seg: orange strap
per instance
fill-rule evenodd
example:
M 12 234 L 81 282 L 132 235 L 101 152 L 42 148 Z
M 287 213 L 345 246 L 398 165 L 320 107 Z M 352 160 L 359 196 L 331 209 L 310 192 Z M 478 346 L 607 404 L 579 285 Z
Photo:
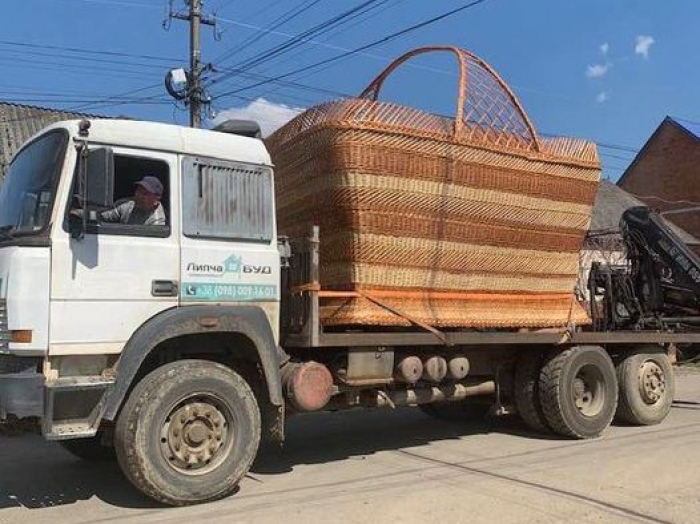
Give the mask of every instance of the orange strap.
M 452 345 L 447 339 L 446 335 L 435 328 L 414 318 L 411 316 L 383 302 L 374 296 L 362 291 L 321 291 L 319 283 L 308 283 L 302 285 L 296 286 L 291 289 L 292 293 L 298 294 L 303 292 L 312 291 L 318 292 L 319 298 L 364 298 L 388 311 L 433 334 L 442 342 L 446 345 Z M 398 297 L 402 295 L 394 295 Z
M 518 295 L 499 293 L 457 292 L 433 291 L 377 290 L 373 290 L 371 296 L 380 299 L 431 299 L 454 300 L 490 300 L 513 301 L 521 301 L 529 296 L 525 294 Z M 318 292 L 320 298 L 360 298 L 366 295 L 366 291 L 344 291 L 322 290 L 319 284 L 306 283 L 292 288 L 291 292 L 295 294 L 311 291 Z M 536 293 L 537 301 L 546 300 L 571 300 L 572 293 Z
M 450 300 L 462 300 L 467 301 L 474 300 L 521 301 L 528 298 L 528 295 L 520 295 L 497 293 L 448 292 L 405 291 L 399 290 L 372 290 L 372 296 L 377 298 L 390 299 L 394 298 L 399 299 L 427 299 Z M 335 291 L 315 289 L 313 291 L 319 291 L 319 298 L 360 298 L 365 291 Z M 553 293 L 541 294 L 537 293 L 536 297 L 538 301 L 545 300 L 571 300 L 571 293 Z
M 313 291 L 317 292 L 321 290 L 319 283 L 308 283 L 306 284 L 299 285 L 291 288 L 291 292 L 294 294 L 300 294 L 304 292 Z
M 362 297 L 394 314 L 407 320 L 413 324 L 433 334 L 444 344 L 450 346 L 452 345 L 447 339 L 446 335 L 434 327 L 420 321 L 403 312 L 388 305 L 382 302 L 376 298 L 364 292 L 358 292 Z

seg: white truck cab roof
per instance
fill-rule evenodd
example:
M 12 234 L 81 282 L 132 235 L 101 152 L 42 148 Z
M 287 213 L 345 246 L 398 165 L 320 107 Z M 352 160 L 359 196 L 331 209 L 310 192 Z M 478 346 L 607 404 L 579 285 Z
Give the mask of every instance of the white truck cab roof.
M 91 124 L 88 139 L 90 143 L 119 147 L 125 147 L 172 152 L 174 153 L 254 164 L 271 166 L 270 156 L 262 140 L 227 133 L 154 122 L 114 119 L 89 119 Z M 56 123 L 43 130 L 41 134 L 52 129 L 67 129 L 72 136 L 77 136 L 80 119 Z

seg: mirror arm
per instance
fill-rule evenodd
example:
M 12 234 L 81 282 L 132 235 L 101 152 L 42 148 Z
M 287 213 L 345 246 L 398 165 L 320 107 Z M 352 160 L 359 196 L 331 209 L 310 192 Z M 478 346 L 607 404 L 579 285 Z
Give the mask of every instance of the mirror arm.
M 78 174 L 79 199 L 82 206 L 82 212 L 80 217 L 81 221 L 80 231 L 73 237 L 77 240 L 81 240 L 84 238 L 88 222 L 87 195 L 87 167 L 89 151 L 87 141 L 85 140 L 79 140 L 77 146 L 79 167 Z

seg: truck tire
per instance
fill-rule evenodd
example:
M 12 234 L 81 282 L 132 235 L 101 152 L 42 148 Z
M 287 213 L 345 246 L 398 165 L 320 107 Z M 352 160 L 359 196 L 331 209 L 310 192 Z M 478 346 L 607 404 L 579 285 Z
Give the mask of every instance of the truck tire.
M 618 389 L 615 368 L 608 354 L 603 348 L 596 346 L 579 346 L 551 353 L 545 360 L 540 376 L 539 391 L 541 405 L 548 425 L 557 434 L 567 437 L 580 439 L 597 437 L 609 426 L 616 411 L 618 400 Z
M 88 438 L 66 440 L 58 442 L 62 447 L 76 457 L 89 462 L 94 462 L 111 461 L 116 460 L 115 449 L 111 446 L 102 445 L 102 435 L 98 433 L 96 436 Z
M 141 380 L 130 395 L 118 418 L 115 430 L 115 449 L 120 466 L 129 480 L 146 495 L 164 504 L 180 506 L 218 500 L 234 492 L 239 482 L 248 471 L 256 455 L 261 437 L 261 417 L 258 404 L 251 388 L 243 378 L 228 367 L 214 362 L 199 360 L 182 360 L 165 365 L 155 370 Z
M 425 404 L 419 404 L 419 408 L 427 415 L 436 419 L 455 422 L 463 422 L 476 420 L 484 418 L 488 412 L 493 402 L 481 400 L 469 399 L 460 401 L 448 402 L 437 402 Z
M 626 356 L 617 365 L 617 373 L 620 399 L 617 410 L 616 416 L 619 421 L 635 425 L 655 425 L 664 420 L 670 411 L 675 393 L 675 379 L 674 372 L 667 354 L 661 351 L 651 351 L 647 349 L 634 352 Z
M 525 423 L 532 429 L 539 432 L 550 432 L 541 405 L 539 395 L 539 382 L 543 359 L 542 353 L 535 350 L 524 350 L 516 363 L 513 386 L 513 396 L 518 413 Z

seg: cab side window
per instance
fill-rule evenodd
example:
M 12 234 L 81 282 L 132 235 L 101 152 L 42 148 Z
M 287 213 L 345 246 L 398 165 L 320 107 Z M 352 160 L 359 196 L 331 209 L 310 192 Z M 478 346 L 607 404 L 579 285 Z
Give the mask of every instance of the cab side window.
M 150 225 L 159 226 L 169 225 L 170 193 L 169 166 L 163 161 L 116 154 L 114 158 L 114 207 L 100 213 L 98 220 L 102 223 L 118 223 L 124 225 L 146 226 Z
M 112 154 L 106 163 L 97 162 L 89 167 L 88 177 L 93 185 L 104 181 L 104 198 L 101 188 L 99 201 L 87 201 L 87 209 L 83 210 L 78 191 L 78 176 L 75 180 L 70 215 L 79 216 L 88 215 L 87 233 L 95 234 L 166 237 L 170 236 L 170 199 L 171 177 L 168 163 L 162 160 L 126 154 Z M 111 171 L 110 175 L 102 175 L 106 170 Z

